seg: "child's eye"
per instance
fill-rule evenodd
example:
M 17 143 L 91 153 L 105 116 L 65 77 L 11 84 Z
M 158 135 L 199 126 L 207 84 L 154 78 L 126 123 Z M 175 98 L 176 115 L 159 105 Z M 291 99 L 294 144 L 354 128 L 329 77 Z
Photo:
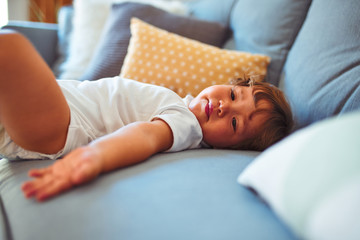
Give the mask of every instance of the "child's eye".
M 231 89 L 231 98 L 233 102 L 235 100 L 235 96 L 234 91 L 235 90 Z
M 232 124 L 234 131 L 236 131 L 236 127 L 237 123 L 235 116 L 232 120 Z

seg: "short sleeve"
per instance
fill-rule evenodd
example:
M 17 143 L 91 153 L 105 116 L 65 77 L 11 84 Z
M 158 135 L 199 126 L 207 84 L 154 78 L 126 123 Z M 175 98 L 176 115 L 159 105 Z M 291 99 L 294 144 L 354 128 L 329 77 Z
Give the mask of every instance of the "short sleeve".
M 158 118 L 164 121 L 168 124 L 172 131 L 173 137 L 173 143 L 171 147 L 167 152 L 174 152 L 183 150 L 188 149 L 199 148 L 202 140 L 202 131 L 200 125 L 195 117 L 186 107 L 174 106 L 157 115 L 152 119 Z

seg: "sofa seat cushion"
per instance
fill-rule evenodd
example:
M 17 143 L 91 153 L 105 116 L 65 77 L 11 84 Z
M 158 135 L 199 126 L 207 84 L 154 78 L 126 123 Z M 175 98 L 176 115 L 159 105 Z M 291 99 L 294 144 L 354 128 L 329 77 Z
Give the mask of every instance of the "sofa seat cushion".
M 296 239 L 261 200 L 249 190 L 236 183 L 237 176 L 259 153 L 255 152 L 205 149 L 199 149 L 173 153 L 157 154 L 145 162 L 104 175 L 86 185 L 71 190 L 44 203 L 40 203 L 24 198 L 20 190 L 21 183 L 28 179 L 27 171 L 32 168 L 50 165 L 53 161 L 33 161 L 11 162 L 0 160 L 0 195 L 8 221 L 12 239 L 20 240 L 27 239 L 47 240 L 68 239 L 124 239 L 128 240 L 191 239 L 266 239 L 270 235 L 275 239 Z

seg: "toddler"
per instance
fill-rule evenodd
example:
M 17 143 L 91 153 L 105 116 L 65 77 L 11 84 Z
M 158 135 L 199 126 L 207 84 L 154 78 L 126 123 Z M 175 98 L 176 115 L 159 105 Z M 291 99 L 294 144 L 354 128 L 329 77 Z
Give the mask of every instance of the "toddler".
M 198 96 L 182 98 L 170 90 L 165 88 L 118 77 L 83 82 L 66 80 L 56 81 L 51 71 L 27 39 L 18 33 L 7 31 L 1 31 L 0 39 L 0 155 L 10 159 L 24 158 L 31 159 L 55 159 L 63 157 L 47 168 L 30 170 L 29 175 L 35 178 L 23 184 L 22 189 L 27 198 L 33 197 L 40 201 L 50 198 L 74 186 L 91 180 L 100 174 L 143 161 L 155 153 L 166 151 L 171 152 L 202 147 L 262 150 L 281 139 L 289 133 L 292 125 L 292 117 L 290 108 L 282 92 L 270 84 L 257 82 L 247 79 L 237 79 L 228 85 L 217 85 L 206 88 Z

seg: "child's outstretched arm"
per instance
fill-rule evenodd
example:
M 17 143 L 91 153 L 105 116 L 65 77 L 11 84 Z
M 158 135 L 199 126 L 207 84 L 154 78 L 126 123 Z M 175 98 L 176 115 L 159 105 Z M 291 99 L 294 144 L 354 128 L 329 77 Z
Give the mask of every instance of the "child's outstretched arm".
M 102 173 L 143 161 L 152 155 L 159 152 L 167 150 L 171 147 L 173 140 L 172 132 L 168 125 L 162 120 L 155 120 L 151 122 L 137 122 L 128 125 L 111 134 L 94 141 L 87 146 L 76 149 L 47 168 L 30 170 L 29 175 L 35 179 L 24 183 L 22 187 L 24 194 L 27 198 L 33 197 L 40 201 L 45 200 L 71 188 L 72 187 L 90 181 Z

